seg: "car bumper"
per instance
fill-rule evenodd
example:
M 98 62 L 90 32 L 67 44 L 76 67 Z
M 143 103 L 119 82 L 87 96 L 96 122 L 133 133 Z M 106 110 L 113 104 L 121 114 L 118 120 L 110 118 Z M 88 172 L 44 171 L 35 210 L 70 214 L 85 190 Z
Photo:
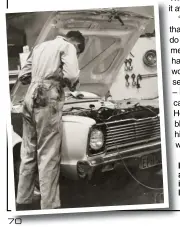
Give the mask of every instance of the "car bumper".
M 83 178 L 86 179 L 91 180 L 97 171 L 99 172 L 103 172 L 110 171 L 115 169 L 117 165 L 123 164 L 123 161 L 127 160 L 126 161 L 127 166 L 132 165 L 137 166 L 141 157 L 155 153 L 158 153 L 161 157 L 161 144 L 159 140 L 158 142 L 154 142 L 140 146 L 127 149 L 123 150 L 124 151 L 119 151 L 108 153 L 107 152 L 104 156 L 98 157 L 90 157 L 85 161 L 79 161 L 77 164 L 77 170 L 79 178 Z M 157 165 L 161 164 L 162 163 L 157 163 Z

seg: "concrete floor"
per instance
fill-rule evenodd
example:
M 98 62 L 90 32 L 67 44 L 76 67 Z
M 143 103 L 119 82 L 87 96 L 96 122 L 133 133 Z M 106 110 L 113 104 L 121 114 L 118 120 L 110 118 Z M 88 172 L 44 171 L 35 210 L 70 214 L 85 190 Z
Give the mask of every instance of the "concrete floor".
M 144 204 L 163 203 L 163 189 L 153 190 L 145 187 L 141 185 L 137 182 L 129 175 L 125 169 L 119 169 L 114 172 L 107 173 L 104 178 L 103 176 L 96 184 L 91 184 L 79 183 L 75 181 L 70 181 L 64 178 L 61 178 L 61 196 L 62 208 L 70 208 L 87 207 L 108 206 L 125 205 Z M 136 170 L 136 172 L 133 172 L 134 176 L 142 183 L 145 184 L 149 187 L 156 188 L 161 188 L 163 183 L 162 180 L 162 174 L 160 170 L 149 169 L 145 171 L 140 170 Z M 32 205 L 32 210 L 40 209 L 40 196 L 34 196 L 34 201 Z

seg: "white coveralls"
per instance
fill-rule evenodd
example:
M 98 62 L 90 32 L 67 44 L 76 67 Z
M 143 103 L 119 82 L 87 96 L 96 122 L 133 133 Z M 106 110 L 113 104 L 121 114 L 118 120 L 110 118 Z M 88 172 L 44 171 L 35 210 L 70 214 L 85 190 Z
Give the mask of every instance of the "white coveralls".
M 27 60 L 26 64 L 22 69 L 19 76 L 20 81 L 26 80 L 26 79 L 31 72 L 32 79 L 25 98 L 23 108 L 23 139 L 21 149 L 21 162 L 18 188 L 17 201 L 18 204 L 31 204 L 34 190 L 35 177 L 38 168 L 41 198 L 41 209 L 51 209 L 61 207 L 59 181 L 60 167 L 60 151 L 62 131 L 62 110 L 64 102 L 64 91 L 62 85 L 62 78 L 68 78 L 72 84 L 77 81 L 79 74 L 78 61 L 75 46 L 59 35 L 56 39 L 42 43 L 34 48 Z

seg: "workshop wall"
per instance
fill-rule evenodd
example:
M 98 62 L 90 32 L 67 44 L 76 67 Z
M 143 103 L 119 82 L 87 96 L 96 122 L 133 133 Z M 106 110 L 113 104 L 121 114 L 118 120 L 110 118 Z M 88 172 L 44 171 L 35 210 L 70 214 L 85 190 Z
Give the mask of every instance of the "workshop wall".
M 8 59 L 9 66 L 9 70 L 17 70 L 19 65 L 20 65 L 19 58 L 19 53 L 23 53 L 23 46 L 27 45 L 31 48 L 34 44 L 40 32 L 51 12 L 37 12 L 33 13 L 27 13 L 11 14 L 7 14 L 6 20 L 7 22 L 7 34 L 8 54 L 9 58 Z
M 32 19 L 31 18 L 31 23 L 27 24 L 29 25 L 25 27 L 25 31 L 27 39 L 27 45 L 30 47 L 32 47 L 34 44 L 40 32 L 46 21 L 51 13 L 52 12 L 43 12 L 39 13 L 36 13 Z
M 156 74 L 157 70 L 156 66 L 154 67 L 150 67 L 145 65 L 143 61 L 143 57 L 146 51 L 151 50 L 156 50 L 155 39 L 154 37 L 149 38 L 145 37 L 141 38 L 139 38 L 132 50 L 130 55 L 126 59 L 132 58 L 132 64 L 133 68 L 132 71 L 126 71 L 125 68 L 125 64 L 124 64 L 114 82 L 110 90 L 113 99 L 118 100 L 131 98 L 144 99 L 151 99 L 157 97 L 158 97 L 158 78 Z M 140 81 L 139 82 L 140 86 L 138 89 L 136 85 L 133 86 L 132 82 L 133 82 L 131 75 L 134 74 L 135 76 L 135 81 L 137 84 L 137 78 L 138 74 L 144 75 Z M 126 82 L 125 76 L 129 74 L 129 78 Z M 128 81 L 129 85 L 127 83 Z
M 8 60 L 9 70 L 16 70 L 18 69 L 19 61 L 19 53 L 22 52 L 23 48 L 23 47 L 26 43 L 25 38 L 26 40 L 25 33 L 23 31 L 15 28 L 10 25 L 7 25 L 7 36 L 8 56 Z

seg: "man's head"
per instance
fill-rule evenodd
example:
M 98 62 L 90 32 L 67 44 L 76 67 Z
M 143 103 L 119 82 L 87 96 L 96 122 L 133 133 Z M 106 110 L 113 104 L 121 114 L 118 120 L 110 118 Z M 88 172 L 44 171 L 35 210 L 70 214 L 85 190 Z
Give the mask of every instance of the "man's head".
M 75 47 L 77 51 L 77 55 L 81 54 L 84 51 L 85 47 L 85 39 L 81 32 L 77 31 L 69 31 L 66 35 L 66 37 L 70 43 L 72 43 Z

